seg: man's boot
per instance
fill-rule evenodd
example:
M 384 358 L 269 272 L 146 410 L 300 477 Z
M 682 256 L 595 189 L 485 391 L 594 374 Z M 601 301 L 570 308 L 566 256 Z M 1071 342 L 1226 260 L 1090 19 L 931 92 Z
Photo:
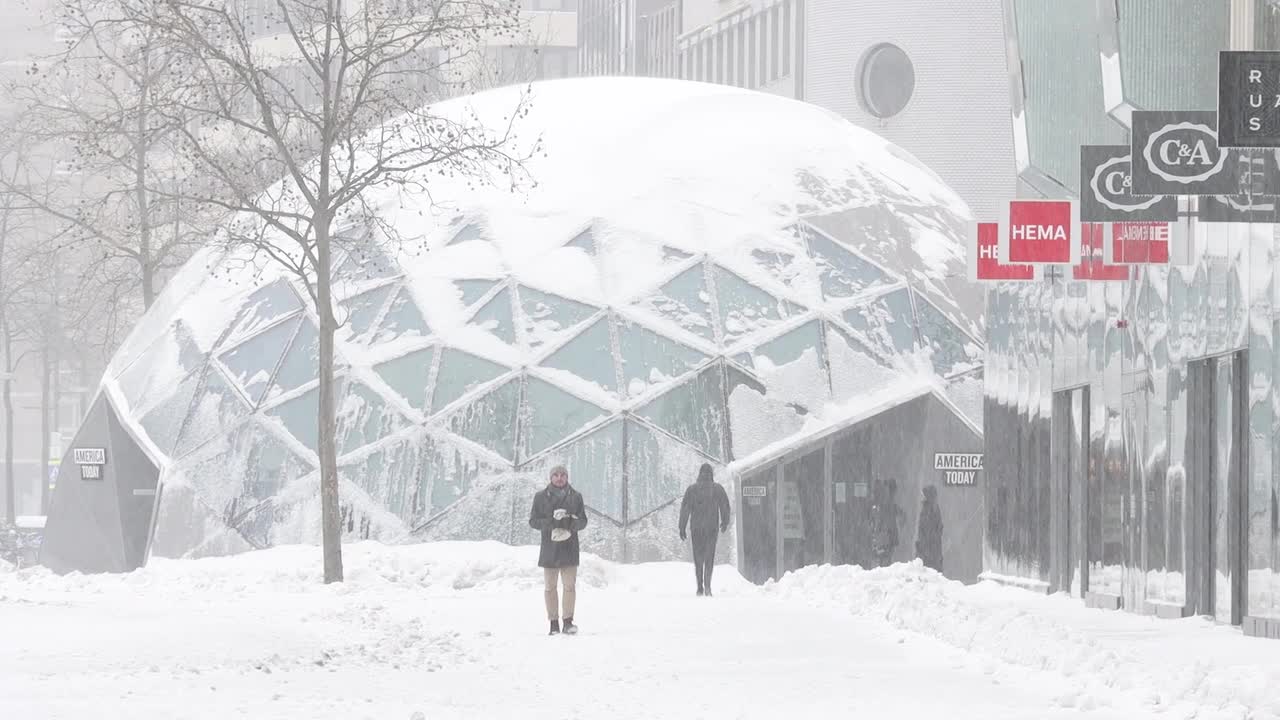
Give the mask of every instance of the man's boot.
M 553 635 L 560 634 L 561 630 L 559 620 L 550 620 L 550 630 L 549 635 Z

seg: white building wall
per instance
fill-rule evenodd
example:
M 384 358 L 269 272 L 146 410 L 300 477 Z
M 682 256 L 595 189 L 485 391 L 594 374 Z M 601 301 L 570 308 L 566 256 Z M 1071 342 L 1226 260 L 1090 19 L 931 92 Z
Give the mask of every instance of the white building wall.
M 977 218 L 998 219 L 1015 189 L 1015 170 L 1001 3 L 997 0 L 810 0 L 806 1 L 804 99 L 834 111 L 853 122 L 874 131 L 914 154 L 968 201 Z M 884 121 L 866 112 L 858 100 L 857 73 L 861 58 L 873 45 L 893 42 L 907 53 L 915 68 L 915 92 L 905 110 Z

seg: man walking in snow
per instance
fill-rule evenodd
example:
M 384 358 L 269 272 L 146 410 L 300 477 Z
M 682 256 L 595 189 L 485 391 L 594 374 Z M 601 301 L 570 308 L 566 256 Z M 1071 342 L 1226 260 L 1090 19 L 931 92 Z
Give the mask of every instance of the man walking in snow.
M 557 466 L 551 470 L 550 484 L 533 497 L 529 525 L 541 533 L 539 564 L 544 570 L 544 589 L 546 609 L 550 623 L 550 635 L 561 633 L 561 618 L 563 618 L 563 633 L 576 635 L 577 627 L 573 620 L 576 601 L 576 576 L 579 563 L 579 543 L 578 534 L 587 524 L 584 501 L 580 493 L 569 485 L 567 469 L 562 466 Z M 563 604 L 557 592 L 557 584 L 563 585 Z
M 718 534 L 727 530 L 731 515 L 729 500 L 726 492 L 720 484 L 714 482 L 712 467 L 705 462 L 700 469 L 697 481 L 687 489 L 681 504 L 679 524 L 679 536 L 683 542 L 687 537 L 686 531 L 691 521 L 693 538 L 692 543 L 698 596 L 711 596 L 711 580 Z

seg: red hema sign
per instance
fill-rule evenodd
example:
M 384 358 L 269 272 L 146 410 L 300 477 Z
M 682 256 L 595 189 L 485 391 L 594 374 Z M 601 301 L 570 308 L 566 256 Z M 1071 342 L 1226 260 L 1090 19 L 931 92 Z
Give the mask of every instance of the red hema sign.
M 996 223 L 977 223 L 970 249 L 970 279 L 976 281 L 1026 281 L 1035 279 L 1036 269 L 1033 265 L 1017 265 L 1001 263 L 999 257 L 1000 225 Z
M 1072 204 L 1068 201 L 1016 200 L 1009 203 L 1009 219 L 1008 262 L 1015 263 L 1068 264 L 1072 262 L 1073 220 Z
M 1168 264 L 1170 255 L 1171 228 L 1169 223 L 1155 222 L 1120 222 L 1111 224 L 1109 244 L 1110 257 L 1105 258 L 1107 263 L 1122 264 Z

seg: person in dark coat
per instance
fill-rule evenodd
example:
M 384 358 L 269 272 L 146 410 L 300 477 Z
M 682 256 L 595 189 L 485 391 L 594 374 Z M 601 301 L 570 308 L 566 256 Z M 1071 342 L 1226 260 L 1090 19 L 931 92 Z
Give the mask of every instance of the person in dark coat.
M 700 468 L 697 481 L 687 489 L 681 504 L 679 524 L 679 536 L 682 541 L 687 539 L 686 529 L 691 525 L 694 562 L 698 596 L 711 596 L 711 580 L 718 534 L 727 530 L 731 517 L 729 500 L 724 487 L 714 481 L 712 467 L 705 462 Z
M 534 495 L 529 522 L 530 526 L 541 533 L 539 564 L 544 570 L 544 592 L 546 609 L 550 623 L 550 635 L 561 633 L 561 618 L 563 618 L 563 633 L 576 635 L 577 629 L 574 620 L 576 597 L 576 576 L 579 563 L 579 533 L 588 523 L 583 497 L 568 483 L 568 471 L 562 466 L 557 466 L 551 470 L 550 484 Z M 558 583 L 564 587 L 562 605 L 557 590 Z
M 890 479 L 887 484 L 880 484 L 879 498 L 872 510 L 872 549 L 876 564 L 880 567 L 888 567 L 892 562 L 892 556 L 899 542 L 899 518 L 904 514 L 896 502 L 896 480 Z
M 942 572 L 942 546 L 943 524 L 937 498 L 937 486 L 930 485 L 922 489 L 922 503 L 919 515 L 916 545 L 916 553 L 926 567 Z

